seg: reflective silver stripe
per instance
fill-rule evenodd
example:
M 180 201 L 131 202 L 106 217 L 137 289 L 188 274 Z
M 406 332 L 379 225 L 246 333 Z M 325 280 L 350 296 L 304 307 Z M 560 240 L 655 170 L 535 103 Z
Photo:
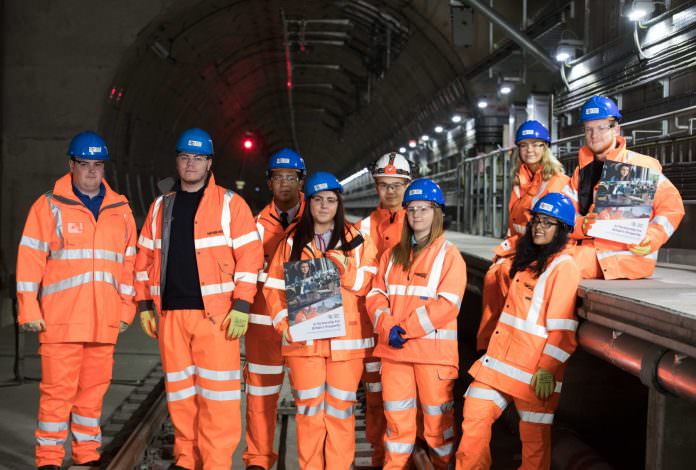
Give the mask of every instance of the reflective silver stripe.
M 364 364 L 366 372 L 379 372 L 381 368 L 381 361 L 376 361 L 374 362 L 367 362 Z
M 533 423 L 544 424 L 552 424 L 554 419 L 554 413 L 546 413 L 526 411 L 518 410 L 521 421 Z
M 401 411 L 410 409 L 416 407 L 416 398 L 409 398 L 409 399 L 390 401 L 384 400 L 383 403 L 385 411 Z
M 455 305 L 459 308 L 461 307 L 461 300 L 459 296 L 458 295 L 446 292 L 437 292 L 437 295 L 442 297 L 446 299 L 450 302 Z
M 160 286 L 150 286 L 150 294 L 153 296 L 159 296 L 160 294 Z
M 103 282 L 111 284 L 118 290 L 119 286 L 118 282 L 114 276 L 112 272 L 106 271 L 94 271 L 94 282 Z
M 356 392 L 347 391 L 339 389 L 328 384 L 326 386 L 326 390 L 328 394 L 340 400 L 349 401 L 356 401 Z
M 415 339 L 427 339 L 444 340 L 448 340 L 457 341 L 457 330 L 442 329 L 438 329 L 426 335 Z
M 198 395 L 206 399 L 216 401 L 224 401 L 241 400 L 241 394 L 240 390 L 217 391 L 204 388 L 200 386 L 196 386 L 195 388 Z
M 125 251 L 125 255 L 126 257 L 131 256 L 135 256 L 137 253 L 136 247 L 132 246 L 128 246 Z
M 383 390 L 381 382 L 365 382 L 365 387 L 367 391 L 367 392 L 374 393 L 380 392 Z
M 385 442 L 385 447 L 388 452 L 393 453 L 409 454 L 413 452 L 414 444 L 394 442 L 387 440 Z
M 597 259 L 601 261 L 606 258 L 616 256 L 635 256 L 640 258 L 644 258 L 657 260 L 658 249 L 655 251 L 645 256 L 641 257 L 640 255 L 636 255 L 630 251 L 626 250 L 622 250 L 614 251 L 606 250 L 608 251 L 602 251 L 597 253 Z
M 154 244 L 153 240 L 143 236 L 144 235 L 140 235 L 138 240 L 138 244 L 147 249 L 154 250 Z
M 240 370 L 217 370 L 207 369 L 197 366 L 196 367 L 196 373 L 199 377 L 210 380 L 215 381 L 240 380 Z
M 51 438 L 37 437 L 36 440 L 37 444 L 41 446 L 61 446 L 65 444 L 65 439 L 55 439 Z
M 372 288 L 368 293 L 366 296 L 367 297 L 372 297 L 370 296 L 381 294 L 388 298 L 389 297 L 388 293 L 380 289 L 376 288 Z
M 160 195 L 155 201 L 152 214 L 151 227 L 151 235 L 155 240 L 157 235 L 156 228 L 157 230 L 158 213 L 163 201 L 164 195 Z M 157 243 L 152 241 L 146 238 L 144 239 L 149 241 L 150 246 L 147 247 L 154 250 L 156 245 L 157 247 Z M 161 248 L 161 239 L 160 241 L 159 248 Z
M 374 275 L 377 273 L 377 268 L 374 266 L 360 266 L 356 271 L 356 278 L 354 284 L 352 288 L 353 291 L 358 291 L 363 286 L 364 280 L 364 273 L 368 272 Z M 356 252 L 357 254 L 357 249 Z
M 50 251 L 49 250 L 49 243 L 47 242 L 23 235 L 20 241 L 20 245 L 46 252 Z
M 504 312 L 500 315 L 499 322 L 507 325 L 513 328 L 539 337 L 544 338 L 548 337 L 547 329 L 543 326 L 535 324 L 518 317 L 512 315 L 506 312 Z
M 39 291 L 40 283 L 22 281 L 18 281 L 16 284 L 16 288 L 17 292 L 37 292 Z
M 492 401 L 502 410 L 506 409 L 508 402 L 500 393 L 495 390 L 491 389 L 486 389 L 475 387 L 470 386 L 465 393 L 464 397 L 470 397 L 478 399 Z
M 274 375 L 283 373 L 283 365 L 266 365 L 247 362 L 248 371 L 251 373 L 263 375 Z
M 429 405 L 421 404 L 422 409 L 425 414 L 432 415 L 440 415 L 447 411 L 451 410 L 453 405 L 453 401 L 449 401 L 439 405 Z
M 196 365 L 190 365 L 182 370 L 173 372 L 166 372 L 166 381 L 172 383 L 170 382 L 175 382 L 184 380 L 192 376 L 196 373 Z
M 446 440 L 450 439 L 454 437 L 454 431 L 453 427 L 450 426 L 450 427 L 444 430 L 443 433 L 443 438 Z
M 270 317 L 269 315 L 265 315 L 249 313 L 249 322 L 253 324 L 262 325 L 272 326 L 272 322 Z
M 432 448 L 432 449 L 438 456 L 443 457 L 449 456 L 452 452 L 453 448 L 453 443 L 448 443 L 444 445 L 439 447 Z
M 149 281 L 149 276 L 147 272 L 148 271 L 138 271 L 135 273 L 135 277 L 136 281 L 142 281 L 144 282 Z
M 341 409 L 336 408 L 329 404 L 328 403 L 325 407 L 326 414 L 334 417 L 340 419 L 347 419 L 353 416 L 353 408 L 352 406 L 344 410 L 339 410 Z
M 415 311 L 421 327 L 426 335 L 431 332 L 435 330 L 435 329 L 430 320 L 427 310 L 425 306 L 418 306 Z
M 98 249 L 93 250 L 91 249 L 61 249 L 57 250 L 51 250 L 49 254 L 49 259 L 60 260 L 98 259 L 102 259 L 119 263 L 124 263 L 124 255 L 114 251 Z
M 526 232 L 526 227 L 525 225 L 517 224 L 513 223 L 513 228 L 517 234 L 522 235 L 524 235 Z M 509 249 L 509 245 L 508 248 L 506 249 Z
M 94 427 L 98 427 L 100 423 L 98 418 L 92 418 L 83 416 L 73 412 L 71 414 L 71 418 L 72 422 L 80 425 Z
M 308 399 L 317 398 L 323 395 L 325 391 L 325 383 L 317 387 L 309 389 L 300 389 L 302 390 L 293 389 L 292 393 L 295 399 L 304 400 Z
M 249 243 L 259 240 L 259 236 L 257 232 L 253 231 L 241 236 L 236 238 L 237 239 L 232 240 L 232 245 L 233 249 L 238 249 L 243 246 Z
M 124 284 L 119 285 L 119 293 L 123 295 L 131 296 L 135 295 L 135 290 L 133 286 Z
M 543 305 L 547 280 L 550 275 L 558 265 L 564 262 L 573 260 L 571 256 L 564 254 L 555 258 L 539 277 L 533 291 L 531 303 L 526 318 L 527 324 L 537 324 Z
M 435 297 L 435 292 L 431 291 L 425 286 L 416 286 L 396 285 L 392 284 L 392 285 L 387 286 L 387 296 L 391 296 L 404 295 L 431 298 Z
M 256 221 L 257 219 L 256 225 L 257 231 L 259 235 L 259 239 L 263 242 L 265 229 L 264 225 L 259 222 L 258 221 L 259 217 L 258 215 Z
M 373 336 L 368 338 L 349 340 L 331 340 L 331 350 L 347 350 L 366 349 L 374 347 L 374 340 Z
M 520 195 L 520 190 L 519 185 L 514 185 L 512 189 L 516 196 L 519 198 L 521 194 Z
M 542 182 L 537 193 L 532 199 L 530 207 L 534 207 L 538 201 L 544 193 L 548 184 L 548 180 Z
M 299 405 L 296 406 L 296 414 L 306 416 L 313 416 L 319 412 L 324 410 L 325 406 L 324 400 L 315 406 Z
M 531 383 L 532 374 L 495 359 L 485 354 L 481 359 L 483 365 L 509 377 L 527 384 Z
M 260 271 L 257 279 L 259 283 L 265 283 L 267 279 L 268 275 L 267 272 L 261 271 Z
M 196 394 L 196 387 L 192 386 L 175 392 L 167 392 L 167 400 L 170 402 L 178 401 L 192 397 Z
M 554 388 L 554 393 L 561 393 L 562 387 L 562 382 L 556 382 L 555 389 Z
M 238 282 L 244 282 L 256 284 L 258 281 L 258 273 L 240 272 L 235 272 L 233 279 L 235 283 Z
M 661 215 L 657 215 L 649 222 L 662 226 L 666 233 L 668 237 L 672 236 L 675 230 L 673 226 L 667 217 Z
M 368 215 L 368 216 L 358 222 L 358 230 L 365 236 L 370 236 L 371 228 L 371 215 Z
M 280 290 L 284 290 L 285 288 L 285 283 L 283 279 L 281 279 L 273 278 L 269 276 L 266 280 L 264 286 L 265 287 L 272 288 Z
M 223 235 L 218 235 L 220 236 L 215 236 L 199 238 L 194 240 L 195 249 L 203 249 L 212 247 L 223 246 L 228 246 L 227 241 Z
M 442 244 L 438 253 L 433 262 L 431 270 L 428 276 L 428 281 L 427 286 L 429 292 L 433 293 L 432 297 L 434 297 L 441 279 L 445 256 L 448 249 L 452 244 L 446 240 Z
M 381 315 L 385 314 L 389 315 L 390 313 L 389 309 L 387 308 L 379 308 L 375 311 L 374 315 L 373 328 L 377 328 L 378 322 Z
M 52 214 L 54 218 L 56 234 L 62 245 L 63 241 L 62 224 L 62 215 L 61 210 L 58 206 L 54 204 L 52 198 L 52 194 L 49 196 L 47 196 Z
M 558 360 L 559 362 L 564 363 L 571 355 L 562 349 L 555 346 L 551 344 L 546 344 L 542 352 Z
M 577 191 L 575 191 L 570 185 L 566 185 L 562 188 L 561 192 L 576 202 L 578 201 L 578 196 Z
M 569 319 L 547 319 L 546 322 L 547 328 L 549 331 L 558 330 L 563 330 L 576 331 L 578 327 L 578 321 Z
M 231 201 L 234 196 L 234 192 L 230 190 L 226 190 L 223 199 L 223 206 L 222 206 L 220 222 L 225 242 L 228 246 L 234 246 L 231 238 L 231 210 L 230 205 Z
M 57 432 L 66 431 L 68 428 L 68 422 L 54 422 L 38 421 L 38 429 L 42 431 L 49 432 Z
M 91 272 L 87 272 L 68 278 L 47 286 L 44 286 L 41 290 L 41 297 L 48 295 L 91 282 L 93 277 Z
M 288 314 L 287 309 L 283 309 L 276 314 L 275 318 L 272 319 L 272 322 L 273 326 L 277 326 L 283 319 L 287 318 Z
M 249 395 L 258 396 L 267 396 L 279 394 L 281 389 L 281 385 L 263 386 L 257 386 L 246 384 L 246 390 Z
M 202 285 L 200 289 L 202 296 L 214 295 L 226 293 L 234 291 L 235 287 L 235 283 L 232 281 L 217 284 Z
M 102 441 L 102 437 L 101 433 L 95 435 L 91 435 L 84 433 L 78 432 L 73 429 L 72 428 L 71 433 L 74 439 L 79 442 L 84 442 L 91 441 L 100 442 Z

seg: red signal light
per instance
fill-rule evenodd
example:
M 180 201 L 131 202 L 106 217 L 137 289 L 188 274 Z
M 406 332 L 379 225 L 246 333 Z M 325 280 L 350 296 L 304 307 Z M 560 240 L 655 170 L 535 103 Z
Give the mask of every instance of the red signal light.
M 253 139 L 250 137 L 245 137 L 242 142 L 242 146 L 245 151 L 251 151 L 255 147 L 255 143 Z

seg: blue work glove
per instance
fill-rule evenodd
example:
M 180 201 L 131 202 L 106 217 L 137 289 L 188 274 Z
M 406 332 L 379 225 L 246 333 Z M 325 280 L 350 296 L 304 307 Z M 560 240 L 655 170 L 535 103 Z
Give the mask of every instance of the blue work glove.
M 394 325 L 391 329 L 389 333 L 389 346 L 400 349 L 404 347 L 402 346 L 409 340 L 402 337 L 401 335 L 406 334 L 406 331 L 398 325 Z

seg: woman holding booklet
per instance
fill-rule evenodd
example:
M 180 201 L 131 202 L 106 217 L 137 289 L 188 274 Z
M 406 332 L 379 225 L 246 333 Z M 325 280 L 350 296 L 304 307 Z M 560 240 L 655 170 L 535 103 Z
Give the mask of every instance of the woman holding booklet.
M 296 414 L 298 459 L 301 469 L 349 469 L 353 463 L 355 446 L 353 407 L 363 368 L 363 358 L 369 354 L 374 346 L 373 331 L 369 321 L 358 307 L 359 300 L 367 293 L 376 270 L 375 259 L 376 248 L 368 238 L 363 238 L 359 231 L 346 222 L 342 200 L 342 186 L 333 174 L 318 171 L 306 180 L 305 191 L 309 209 L 305 211 L 295 229 L 280 244 L 269 265 L 268 278 L 263 289 L 275 329 L 283 335 L 282 353 L 285 357 L 297 410 Z M 340 273 L 345 335 L 339 337 L 301 341 L 294 341 L 290 329 L 284 275 L 284 263 L 317 258 L 329 258 Z

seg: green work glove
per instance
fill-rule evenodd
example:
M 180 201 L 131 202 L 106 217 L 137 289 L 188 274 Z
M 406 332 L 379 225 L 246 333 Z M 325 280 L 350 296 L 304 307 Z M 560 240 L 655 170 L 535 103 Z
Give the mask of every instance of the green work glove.
M 157 339 L 157 325 L 155 317 L 155 314 L 153 310 L 145 310 L 140 312 L 140 322 L 142 330 L 149 336 L 154 339 Z
M 545 369 L 539 368 L 532 378 L 530 385 L 535 389 L 535 393 L 538 398 L 542 400 L 548 399 L 554 391 L 555 387 L 555 381 L 552 373 Z
M 232 309 L 227 315 L 223 321 L 221 329 L 226 330 L 226 339 L 238 339 L 245 334 L 248 328 L 249 316 L 248 314 Z

